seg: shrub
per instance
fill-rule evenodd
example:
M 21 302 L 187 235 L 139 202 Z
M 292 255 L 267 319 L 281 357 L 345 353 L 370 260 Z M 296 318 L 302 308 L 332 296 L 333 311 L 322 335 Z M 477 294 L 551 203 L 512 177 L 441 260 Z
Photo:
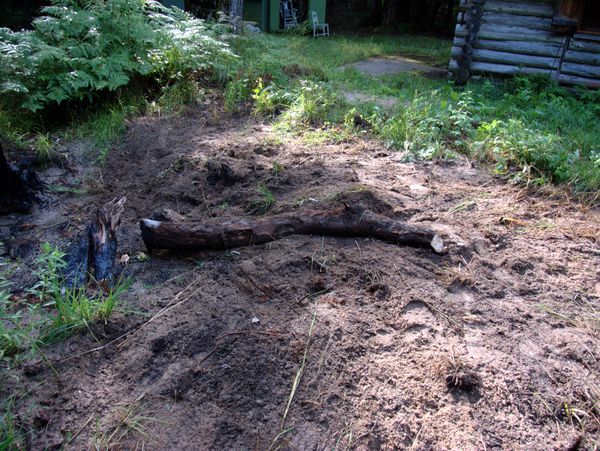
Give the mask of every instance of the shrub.
M 326 84 L 321 82 L 306 81 L 302 81 L 300 89 L 296 93 L 286 95 L 291 97 L 290 107 L 281 116 L 277 124 L 278 128 L 289 131 L 297 128 L 300 132 L 303 127 L 312 127 L 325 125 L 330 122 L 340 122 L 344 120 L 343 105 L 343 101 L 337 93 Z
M 191 72 L 201 70 L 219 70 L 224 62 L 233 56 L 226 44 L 201 21 L 175 9 L 166 9 L 153 0 L 107 0 L 103 2 L 88 0 L 53 0 L 52 5 L 42 9 L 43 15 L 33 21 L 33 30 L 14 32 L 4 28 L 0 30 L 0 93 L 10 102 L 15 102 L 26 110 L 34 111 L 42 109 L 51 104 L 71 100 L 93 100 L 99 93 L 116 90 L 130 83 L 134 77 L 154 77 L 163 82 L 169 82 L 187 77 Z
M 406 150 L 408 159 L 421 158 L 436 158 L 452 156 L 457 152 L 466 154 L 469 150 L 469 142 L 474 133 L 474 115 L 477 109 L 470 90 L 459 93 L 452 91 L 434 90 L 426 95 L 416 94 L 414 99 L 403 111 L 388 118 L 376 113 L 369 121 L 374 124 L 374 131 L 383 138 L 390 147 Z

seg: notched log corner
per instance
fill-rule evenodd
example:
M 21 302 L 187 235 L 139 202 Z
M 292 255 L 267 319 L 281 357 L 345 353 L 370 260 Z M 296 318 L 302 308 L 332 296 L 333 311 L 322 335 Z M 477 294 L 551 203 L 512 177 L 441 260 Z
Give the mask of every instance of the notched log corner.
M 116 198 L 104 206 L 97 209 L 90 223 L 69 250 L 67 254 L 67 267 L 65 273 L 67 287 L 81 287 L 85 285 L 89 276 L 93 276 L 96 281 L 103 285 L 110 285 L 113 278 L 118 245 L 116 235 L 124 208 L 126 197 Z
M 444 241 L 436 231 L 429 227 L 401 222 L 359 207 L 348 207 L 331 211 L 318 211 L 299 213 L 287 213 L 255 219 L 234 219 L 212 218 L 202 222 L 163 222 L 150 219 L 140 220 L 142 238 L 149 251 L 157 249 L 184 250 L 225 249 L 270 242 L 293 234 L 363 237 L 370 237 L 394 244 L 428 248 L 442 254 L 446 249 Z

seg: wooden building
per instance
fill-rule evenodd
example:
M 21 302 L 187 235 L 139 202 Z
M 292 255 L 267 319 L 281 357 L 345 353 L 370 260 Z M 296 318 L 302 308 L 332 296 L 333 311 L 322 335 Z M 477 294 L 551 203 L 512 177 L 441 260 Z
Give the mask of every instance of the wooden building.
M 473 75 L 482 74 L 504 75 L 525 74 L 546 74 L 564 84 L 579 84 L 596 88 L 600 87 L 600 0 L 461 0 L 450 65 L 450 69 L 458 82 L 464 82 Z

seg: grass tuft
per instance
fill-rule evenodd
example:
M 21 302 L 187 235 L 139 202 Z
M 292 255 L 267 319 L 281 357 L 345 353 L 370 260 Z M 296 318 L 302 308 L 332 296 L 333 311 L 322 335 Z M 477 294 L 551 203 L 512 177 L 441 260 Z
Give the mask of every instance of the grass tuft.
M 257 189 L 258 197 L 250 201 L 246 207 L 246 213 L 250 215 L 262 215 L 267 213 L 275 203 L 275 197 L 273 193 L 264 185 L 260 184 Z
M 114 288 L 105 293 L 100 289 L 91 295 L 87 290 L 65 287 L 61 271 L 65 268 L 64 255 L 57 249 L 46 243 L 42 247 L 42 252 L 38 259 L 34 273 L 38 282 L 27 290 L 27 297 L 13 299 L 8 290 L 10 283 L 5 273 L 0 273 L 0 359 L 5 361 L 42 352 L 41 347 L 65 338 L 79 331 L 86 330 L 93 334 L 93 325 L 100 323 L 105 323 L 118 305 L 121 297 L 130 284 L 126 281 L 119 281 Z

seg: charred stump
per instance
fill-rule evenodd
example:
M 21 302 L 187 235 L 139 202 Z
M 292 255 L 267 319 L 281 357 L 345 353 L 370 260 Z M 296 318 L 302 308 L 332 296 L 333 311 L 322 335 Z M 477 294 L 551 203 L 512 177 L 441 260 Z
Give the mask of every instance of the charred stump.
M 126 197 L 119 199 L 115 198 L 103 207 L 97 209 L 90 223 L 69 250 L 67 254 L 66 283 L 68 287 L 80 287 L 85 285 L 89 276 L 93 276 L 96 281 L 102 285 L 110 285 L 114 274 L 114 269 L 117 253 L 117 239 L 116 234 L 124 208 Z
M 431 228 L 398 221 L 364 209 L 347 207 L 342 210 L 305 212 L 301 213 L 288 213 L 255 219 L 232 219 L 212 218 L 202 222 L 162 222 L 144 218 L 140 223 L 142 238 L 148 250 L 160 249 L 183 250 L 226 249 L 270 242 L 294 234 L 363 237 L 370 237 L 395 244 L 429 248 L 437 252 L 444 252 L 444 244 L 442 238 Z
M 41 188 L 41 183 L 34 172 L 25 168 L 20 168 L 16 165 L 8 162 L 1 144 L 0 145 L 0 215 L 12 213 L 29 213 L 32 209 L 35 198 L 35 192 Z

